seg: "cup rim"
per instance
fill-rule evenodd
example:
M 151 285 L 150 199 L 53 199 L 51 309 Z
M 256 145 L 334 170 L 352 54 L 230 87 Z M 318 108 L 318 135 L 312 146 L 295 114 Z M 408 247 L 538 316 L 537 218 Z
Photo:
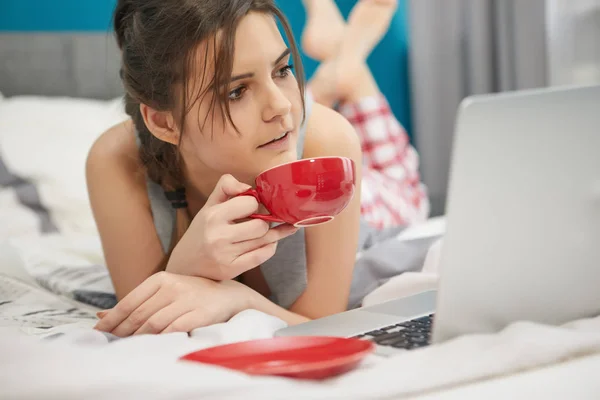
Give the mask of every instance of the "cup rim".
M 319 157 L 315 157 L 303 158 L 296 160 L 291 161 L 281 164 L 272 167 L 265 170 L 264 170 L 257 175 L 257 178 L 261 175 L 272 170 L 289 164 L 301 162 L 307 162 L 312 160 L 323 159 L 325 158 L 330 159 L 346 159 L 352 162 L 354 162 L 351 158 L 342 156 L 321 156 Z
M 307 218 L 293 224 L 293 226 L 297 227 L 298 228 L 303 228 L 312 227 L 325 224 L 334 220 L 335 218 L 334 216 L 326 215 L 322 216 L 320 216 Z M 323 220 L 323 222 L 321 222 L 314 224 L 306 224 L 312 220 Z

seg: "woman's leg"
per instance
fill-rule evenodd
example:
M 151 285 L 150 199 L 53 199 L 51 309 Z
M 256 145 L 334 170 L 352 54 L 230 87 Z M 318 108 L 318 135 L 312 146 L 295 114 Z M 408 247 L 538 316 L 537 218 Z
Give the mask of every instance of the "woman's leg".
M 303 0 L 307 16 L 306 25 L 302 34 L 302 46 L 304 53 L 315 60 L 322 61 L 331 58 L 336 52 L 343 37 L 346 23 L 338 8 L 333 0 Z
M 367 222 L 378 228 L 384 228 L 401 225 L 409 225 L 423 221 L 429 216 L 429 203 L 425 187 L 420 180 L 418 154 L 410 143 L 406 131 L 395 117 L 386 99 L 379 90 L 367 66 L 363 64 L 361 71 L 356 78 L 356 86 L 339 105 L 338 110 L 354 127 L 360 139 L 363 156 L 363 172 L 361 196 L 361 213 Z
M 348 23 L 344 26 L 342 18 L 333 0 L 304 0 L 308 18 L 303 45 L 308 44 L 310 48 L 304 50 L 316 54 L 320 54 L 322 62 L 309 84 L 315 101 L 329 107 L 334 107 L 338 102 L 346 100 L 350 97 L 360 96 L 365 88 L 368 96 L 375 83 L 367 82 L 362 70 L 368 56 L 387 31 L 397 6 L 397 0 L 359 0 L 350 13 Z M 328 24 L 336 28 L 332 30 L 337 33 L 333 34 L 325 28 Z M 362 79 L 360 87 L 356 88 L 356 81 Z M 338 33 L 343 27 L 343 34 Z
M 425 187 L 420 180 L 418 154 L 410 143 L 407 133 L 393 114 L 387 100 L 380 91 L 367 65 L 363 63 L 353 67 L 352 74 L 344 74 L 324 64 L 308 87 L 312 94 L 315 88 L 320 89 L 331 82 L 336 82 L 337 87 L 326 86 L 326 90 L 332 89 L 332 97 L 338 105 L 338 110 L 354 127 L 359 137 L 363 154 L 363 172 L 361 196 L 361 214 L 371 225 L 380 228 L 402 225 L 410 225 L 425 220 L 429 214 L 429 203 Z M 345 66 L 339 66 L 340 70 Z
M 351 12 L 348 19 L 347 30 L 346 23 L 337 6 L 333 0 L 302 0 L 308 17 L 302 37 L 302 46 L 305 53 L 312 58 L 319 61 L 324 61 L 334 56 L 339 51 L 344 35 L 350 45 L 343 51 L 351 52 L 351 57 L 366 58 L 388 30 L 390 23 L 398 4 L 398 0 L 358 0 Z
M 398 0 L 358 0 L 356 4 L 353 8 L 348 18 L 347 27 L 340 50 L 342 60 L 346 57 L 355 58 L 366 59 L 387 32 L 398 5 Z
M 367 65 L 364 50 L 354 51 L 351 46 L 361 35 L 361 30 L 370 29 L 365 35 L 371 42 L 371 47 L 383 36 L 395 9 L 396 0 L 360 0 L 349 18 L 353 25 L 348 25 L 340 47 L 340 52 L 322 63 L 309 83 L 309 90 L 317 102 L 330 107 L 339 105 L 339 112 L 351 122 L 360 138 L 364 161 L 363 168 L 361 214 L 372 225 L 379 228 L 401 225 L 408 225 L 426 219 L 429 213 L 429 205 L 424 185 L 420 182 L 418 156 L 415 150 L 410 144 L 406 132 L 394 116 L 387 101 L 380 91 Z M 386 3 L 389 8 L 382 8 L 381 2 Z M 379 24 L 372 21 L 375 17 L 379 18 Z M 362 41 L 364 47 L 367 41 Z

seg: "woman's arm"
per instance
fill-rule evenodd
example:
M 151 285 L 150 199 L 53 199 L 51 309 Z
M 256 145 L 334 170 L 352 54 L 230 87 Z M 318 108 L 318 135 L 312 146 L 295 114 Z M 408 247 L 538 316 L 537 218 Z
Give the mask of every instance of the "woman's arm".
M 88 157 L 86 169 L 88 188 L 92 208 L 101 239 L 106 262 L 119 300 L 159 270 L 165 256 L 155 228 L 146 188 L 145 174 L 137 155 L 137 148 L 130 123 L 126 123 L 113 128 L 102 135 L 92 148 Z M 230 222 L 249 216 L 258 210 L 258 202 L 250 196 L 234 197 L 249 188 L 229 175 L 224 175 L 219 181 L 215 189 L 173 251 L 167 267 L 167 271 L 187 275 L 201 276 L 213 280 L 228 280 L 263 263 L 273 255 L 278 241 L 294 233 L 297 229 L 289 225 L 283 225 L 270 229 L 269 224 L 260 220 L 252 220 L 236 224 Z
M 315 103 L 308 125 L 304 154 L 304 158 L 326 156 L 343 156 L 354 160 L 356 167 L 356 189 L 354 198 L 343 212 L 329 223 L 305 229 L 308 283 L 305 291 L 289 310 L 313 319 L 345 311 L 347 307 L 356 256 L 360 218 L 360 202 L 362 161 L 360 144 L 357 136 L 349 122 L 336 112 Z
M 255 309 L 279 318 L 291 325 L 307 321 L 308 319 L 276 305 L 250 288 L 236 281 L 226 281 L 216 282 L 206 278 L 161 272 L 151 276 L 131 292 L 112 309 L 98 312 L 100 319 L 95 328 L 122 337 L 138 334 L 152 334 L 176 332 L 189 332 L 196 328 L 224 322 L 243 310 Z
M 146 190 L 145 178 L 137 157 L 137 153 L 132 124 L 128 121 L 113 127 L 101 136 L 92 147 L 87 159 L 86 174 L 88 191 L 92 209 L 101 240 L 106 263 L 118 298 L 122 298 L 156 271 L 164 256 L 160 242 L 155 229 Z
M 400 123 L 395 117 L 385 97 L 379 93 L 356 102 L 342 105 L 338 110 L 352 125 L 358 134 L 363 152 L 363 180 L 361 204 L 361 214 L 365 221 L 378 228 L 413 224 L 425 220 L 429 212 L 429 203 L 425 187 L 420 178 L 419 169 L 419 157 L 415 149 L 410 143 L 408 135 Z

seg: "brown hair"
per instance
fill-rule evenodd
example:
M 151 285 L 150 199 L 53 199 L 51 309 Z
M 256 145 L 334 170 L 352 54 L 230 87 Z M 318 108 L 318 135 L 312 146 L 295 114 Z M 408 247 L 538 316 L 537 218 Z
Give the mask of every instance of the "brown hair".
M 271 15 L 279 21 L 285 32 L 296 67 L 299 87 L 304 108 L 304 76 L 299 54 L 288 21 L 272 0 L 119 0 L 114 13 L 114 25 L 117 43 L 122 53 L 121 76 L 125 90 L 126 113 L 131 117 L 140 140 L 140 159 L 150 179 L 162 186 L 165 192 L 184 188 L 184 178 L 178 147 L 154 137 L 146 126 L 140 111 L 140 103 L 161 111 L 181 109 L 177 119 L 179 126 L 182 130 L 185 118 L 193 104 L 208 94 L 208 90 L 214 90 L 211 105 L 213 118 L 215 107 L 220 107 L 223 117 L 232 123 L 227 94 L 215 89 L 214 82 L 228 82 L 232 75 L 235 33 L 240 20 L 250 12 L 261 12 Z M 209 87 L 192 100 L 188 99 L 188 79 L 196 70 L 196 47 L 207 39 L 212 46 L 214 53 L 210 58 L 209 50 L 210 46 L 206 46 L 200 87 Z M 178 208 L 171 246 L 166 259 L 190 225 L 191 218 L 186 208 Z M 208 85 L 204 85 L 208 63 L 212 59 L 214 75 Z M 220 38 L 217 42 L 217 32 Z

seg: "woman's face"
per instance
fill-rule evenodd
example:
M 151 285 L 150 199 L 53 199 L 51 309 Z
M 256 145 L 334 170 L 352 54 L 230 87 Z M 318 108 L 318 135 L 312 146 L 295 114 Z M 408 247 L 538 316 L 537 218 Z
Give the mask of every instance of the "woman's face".
M 297 81 L 290 68 L 291 56 L 272 16 L 259 13 L 250 13 L 241 20 L 236 33 L 231 82 L 224 82 L 220 87 L 227 95 L 234 127 L 224 116 L 218 106 L 212 107 L 213 94 L 209 91 L 205 97 L 195 103 L 186 117 L 181 144 L 181 151 L 187 168 L 192 172 L 208 169 L 219 174 L 229 173 L 243 181 L 250 182 L 262 171 L 276 165 L 297 159 L 296 149 L 299 126 L 302 120 L 302 104 Z M 206 70 L 208 77 L 202 82 L 202 73 L 192 79 L 189 86 L 208 85 L 213 72 Z M 198 47 L 198 70 L 204 66 L 205 44 Z M 207 68 L 212 68 L 209 60 Z

